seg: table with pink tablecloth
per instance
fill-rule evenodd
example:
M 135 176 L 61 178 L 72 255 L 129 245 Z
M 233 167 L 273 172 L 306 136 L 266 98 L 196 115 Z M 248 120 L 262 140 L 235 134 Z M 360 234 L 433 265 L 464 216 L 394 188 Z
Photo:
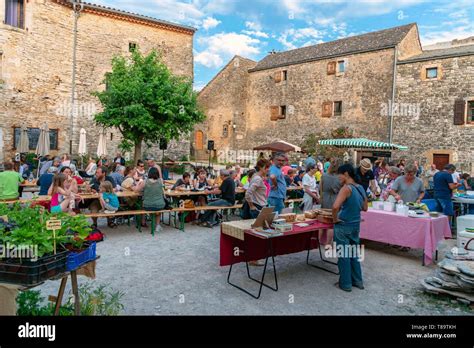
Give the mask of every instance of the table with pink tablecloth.
M 363 220 L 361 224 L 360 238 L 368 240 L 386 243 L 400 246 L 418 249 L 424 249 L 424 264 L 429 265 L 433 260 L 433 254 L 437 249 L 438 243 L 442 240 L 452 238 L 448 217 L 443 215 L 435 218 L 430 217 L 422 218 L 416 218 L 405 216 L 391 212 L 370 209 L 362 214 Z

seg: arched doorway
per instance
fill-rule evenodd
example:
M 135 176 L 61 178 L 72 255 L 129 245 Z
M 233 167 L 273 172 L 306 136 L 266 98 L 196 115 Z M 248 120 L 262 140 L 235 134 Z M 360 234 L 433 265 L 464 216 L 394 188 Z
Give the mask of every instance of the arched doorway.
M 203 150 L 204 146 L 204 136 L 202 131 L 199 130 L 195 132 L 195 149 L 198 151 Z

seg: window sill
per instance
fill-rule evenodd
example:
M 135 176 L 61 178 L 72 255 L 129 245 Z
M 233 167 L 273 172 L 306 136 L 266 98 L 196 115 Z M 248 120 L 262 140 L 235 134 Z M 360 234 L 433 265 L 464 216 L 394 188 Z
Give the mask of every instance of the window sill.
M 15 27 L 4 23 L 0 23 L 0 29 L 4 29 L 6 30 L 15 32 L 25 34 L 27 33 L 27 29 Z

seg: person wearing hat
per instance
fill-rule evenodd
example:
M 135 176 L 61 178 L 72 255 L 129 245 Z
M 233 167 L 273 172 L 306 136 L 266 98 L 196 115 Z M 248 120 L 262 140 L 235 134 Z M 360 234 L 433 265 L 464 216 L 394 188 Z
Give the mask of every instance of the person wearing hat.
M 48 191 L 52 183 L 54 176 L 58 171 L 58 168 L 54 166 L 50 166 L 47 171 L 46 173 L 40 175 L 39 179 L 38 179 L 36 184 L 40 187 L 39 195 L 48 195 Z
M 370 159 L 366 158 L 365 158 L 360 161 L 360 165 L 357 169 L 356 174 L 356 182 L 361 185 L 364 189 L 366 192 L 369 187 L 370 187 L 371 191 L 375 193 L 376 192 L 375 185 L 375 179 L 374 174 L 372 169 L 372 165 Z

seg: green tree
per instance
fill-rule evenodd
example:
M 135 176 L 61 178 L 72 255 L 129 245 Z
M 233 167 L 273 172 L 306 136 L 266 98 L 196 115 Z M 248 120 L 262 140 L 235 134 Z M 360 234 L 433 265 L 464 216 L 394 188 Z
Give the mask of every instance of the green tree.
M 104 81 L 106 89 L 100 92 L 93 92 L 102 105 L 103 111 L 94 116 L 95 122 L 104 127 L 116 127 L 122 134 L 123 140 L 120 146 L 123 150 L 131 150 L 134 146 L 134 156 L 135 162 L 141 155 L 143 142 L 149 145 L 158 143 L 162 139 L 168 141 L 186 136 L 192 131 L 195 124 L 202 122 L 206 117 L 197 104 L 197 93 L 193 91 L 192 82 L 189 78 L 173 75 L 155 50 L 144 56 L 138 49 L 133 51 L 131 57 L 117 56 L 112 59 L 112 72 L 107 73 Z
M 351 130 L 347 127 L 340 127 L 330 131 L 322 132 L 315 134 L 313 133 L 308 135 L 305 139 L 302 145 L 303 149 L 310 153 L 325 157 L 342 157 L 344 153 L 348 150 L 343 148 L 339 148 L 332 146 L 320 145 L 319 140 L 331 138 L 335 139 L 348 138 L 352 138 L 353 134 Z

